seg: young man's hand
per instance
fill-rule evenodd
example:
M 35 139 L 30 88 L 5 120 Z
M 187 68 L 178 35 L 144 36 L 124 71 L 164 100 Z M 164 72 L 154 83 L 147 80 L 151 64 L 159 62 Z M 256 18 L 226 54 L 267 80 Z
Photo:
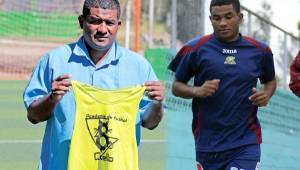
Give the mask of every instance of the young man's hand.
M 264 92 L 266 91 L 259 91 L 255 88 L 252 89 L 253 94 L 249 97 L 249 100 L 255 105 L 260 106 L 258 107 L 266 106 L 270 98 L 270 96 L 266 95 L 268 94 Z
M 196 87 L 195 92 L 194 92 L 197 97 L 203 98 L 211 96 L 215 94 L 219 87 L 220 80 L 218 79 L 215 79 L 211 80 L 205 81 L 203 85 L 199 87 Z

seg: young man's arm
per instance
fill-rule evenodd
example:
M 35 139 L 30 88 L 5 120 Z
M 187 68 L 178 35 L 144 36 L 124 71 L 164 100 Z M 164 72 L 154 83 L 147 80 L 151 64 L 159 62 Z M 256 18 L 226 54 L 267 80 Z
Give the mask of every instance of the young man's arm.
M 276 89 L 276 80 L 274 77 L 274 79 L 263 84 L 263 86 L 262 90 L 258 90 L 255 88 L 252 89 L 253 93 L 249 98 L 249 100 L 251 100 L 253 104 L 259 106 L 259 107 L 267 105 L 270 99 L 274 93 L 274 92 Z
M 182 82 L 176 80 L 173 82 L 172 89 L 172 93 L 176 96 L 188 99 L 197 97 L 204 98 L 210 96 L 212 96 L 217 90 L 219 86 L 220 80 L 218 79 L 215 79 L 211 80 L 205 81 L 203 85 L 199 86 L 191 86 Z

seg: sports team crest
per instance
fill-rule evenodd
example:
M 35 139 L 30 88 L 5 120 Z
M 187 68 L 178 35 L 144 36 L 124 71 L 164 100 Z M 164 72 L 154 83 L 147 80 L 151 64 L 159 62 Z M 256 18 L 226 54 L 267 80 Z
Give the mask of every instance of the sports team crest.
M 236 64 L 235 57 L 236 56 L 227 56 L 225 59 L 224 64 L 227 64 L 232 65 Z
M 94 159 L 97 160 L 101 160 L 111 162 L 113 162 L 113 157 L 107 153 L 108 149 L 113 149 L 113 145 L 120 139 L 113 137 L 110 136 L 112 129 L 109 129 L 109 123 L 110 117 L 108 116 L 99 115 L 95 116 L 86 115 L 86 124 L 91 137 L 97 147 L 99 148 L 100 152 L 95 151 L 94 155 Z

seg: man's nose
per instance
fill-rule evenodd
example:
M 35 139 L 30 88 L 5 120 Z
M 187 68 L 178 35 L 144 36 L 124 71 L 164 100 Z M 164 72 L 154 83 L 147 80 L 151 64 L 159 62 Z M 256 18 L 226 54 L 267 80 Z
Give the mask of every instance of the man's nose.
M 227 24 L 227 20 L 224 18 L 222 18 L 220 22 L 220 26 L 226 26 Z
M 107 25 L 103 22 L 100 24 L 99 25 L 97 29 L 98 32 L 105 33 L 107 32 Z

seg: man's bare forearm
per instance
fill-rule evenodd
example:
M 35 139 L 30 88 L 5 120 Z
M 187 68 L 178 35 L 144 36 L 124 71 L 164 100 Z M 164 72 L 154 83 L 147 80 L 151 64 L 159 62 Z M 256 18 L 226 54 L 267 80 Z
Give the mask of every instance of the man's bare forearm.
M 163 114 L 163 104 L 160 102 L 155 101 L 150 105 L 152 106 L 147 109 L 150 109 L 146 111 L 147 113 L 148 114 L 144 116 L 142 123 L 143 127 L 144 127 L 151 130 L 157 127 L 161 120 L 162 120 Z
M 197 87 L 194 87 L 184 83 L 178 81 L 174 81 L 172 87 L 172 92 L 175 96 L 184 98 L 189 99 L 196 97 L 196 94 L 195 94 L 197 90 Z
M 276 80 L 274 77 L 274 79 L 264 84 L 263 85 L 263 89 L 265 92 L 269 97 L 270 99 L 274 93 L 276 89 Z
M 51 96 L 49 93 L 48 95 L 33 102 L 27 110 L 28 114 L 27 115 L 28 120 L 32 123 L 34 124 L 47 120 L 51 117 L 53 111 L 56 104 L 51 98 Z

